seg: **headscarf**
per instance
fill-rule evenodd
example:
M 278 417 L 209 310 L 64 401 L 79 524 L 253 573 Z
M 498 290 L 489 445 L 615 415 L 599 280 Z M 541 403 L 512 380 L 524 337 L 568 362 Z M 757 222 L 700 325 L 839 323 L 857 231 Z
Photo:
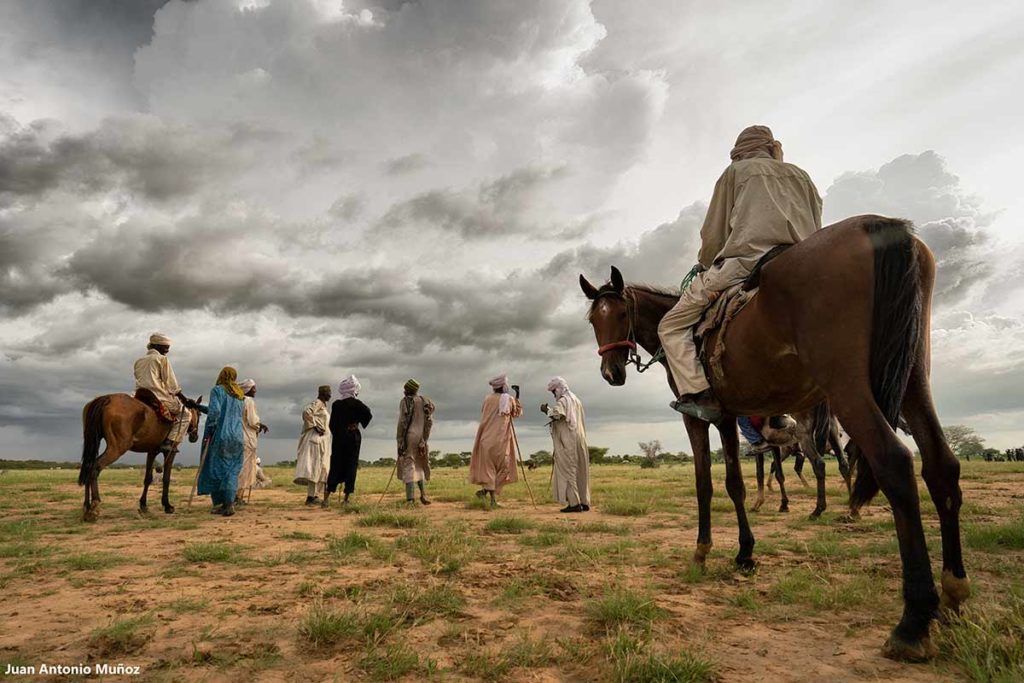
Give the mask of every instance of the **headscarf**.
M 161 333 L 157 332 L 151 335 L 149 339 L 149 344 L 154 345 L 171 346 L 171 339 L 167 336 Z
M 220 372 L 216 381 L 216 386 L 222 386 L 229 395 L 239 400 L 244 400 L 244 393 L 236 382 L 237 376 L 237 372 L 234 367 L 226 366 Z
M 243 391 L 244 394 L 248 394 L 250 390 L 256 387 L 256 383 L 254 379 L 248 378 L 238 383 L 239 388 Z
M 493 390 L 500 390 L 501 393 L 499 405 L 499 415 L 507 415 L 511 413 L 511 395 L 509 394 L 510 388 L 508 381 L 507 374 L 504 373 L 488 381 Z
M 417 380 L 410 378 L 404 385 L 404 389 L 407 393 L 412 394 L 416 394 L 421 386 Z
M 776 158 L 776 152 L 781 150 L 781 143 L 775 140 L 771 130 L 767 126 L 755 125 L 744 129 L 737 138 L 735 145 L 730 152 L 731 161 L 737 161 L 766 155 L 772 158 Z
M 566 397 L 570 399 L 576 399 L 575 394 L 572 393 L 565 379 L 559 376 L 555 376 L 549 382 L 547 386 L 547 390 L 553 392 L 556 400 Z M 575 431 L 577 427 L 577 413 L 575 409 L 567 411 L 566 419 L 571 430 Z
M 339 393 L 338 400 L 342 400 L 348 398 L 353 398 L 359 395 L 361 384 L 355 375 L 349 375 L 340 382 L 338 388 Z

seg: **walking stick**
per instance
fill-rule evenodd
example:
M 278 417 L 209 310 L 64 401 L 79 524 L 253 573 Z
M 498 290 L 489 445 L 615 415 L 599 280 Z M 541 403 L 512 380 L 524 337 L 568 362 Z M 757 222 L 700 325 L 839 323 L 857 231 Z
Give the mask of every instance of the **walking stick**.
M 395 464 L 393 467 L 386 486 L 385 489 L 377 503 L 378 507 L 382 503 L 385 496 L 390 486 L 392 480 L 397 469 L 397 458 Z
M 209 445 L 209 441 L 208 439 L 204 441 L 197 473 L 194 480 L 187 503 L 187 507 L 190 508 L 192 503 L 193 498 L 197 490 L 198 479 L 200 475 L 207 455 Z
M 251 495 L 253 487 L 249 485 L 248 490 L 246 497 L 246 503 L 252 502 L 251 501 Z
M 533 507 L 537 507 L 536 502 L 526 475 L 526 470 L 521 457 L 521 451 L 514 425 L 514 421 L 510 419 L 510 423 L 517 454 L 517 458 L 523 477 L 523 479 L 526 484 L 531 500 Z

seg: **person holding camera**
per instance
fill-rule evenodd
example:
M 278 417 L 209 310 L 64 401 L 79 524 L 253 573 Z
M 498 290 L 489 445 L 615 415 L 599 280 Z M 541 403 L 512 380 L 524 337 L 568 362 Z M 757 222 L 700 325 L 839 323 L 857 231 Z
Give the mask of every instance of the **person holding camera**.
M 520 388 L 515 385 L 509 386 L 507 375 L 503 374 L 490 380 L 491 392 L 483 401 L 480 422 L 472 451 L 470 466 L 470 482 L 482 486 L 476 496 L 490 498 L 491 508 L 500 507 L 496 498 L 507 484 L 518 481 L 517 465 L 518 451 L 512 421 L 522 415 L 522 408 L 519 400 Z

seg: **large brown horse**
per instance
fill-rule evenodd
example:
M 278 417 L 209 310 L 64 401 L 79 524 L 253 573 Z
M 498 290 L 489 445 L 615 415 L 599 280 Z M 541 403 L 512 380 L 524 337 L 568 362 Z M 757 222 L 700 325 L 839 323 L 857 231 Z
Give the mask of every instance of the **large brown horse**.
M 708 349 L 726 343 L 722 364 L 725 379 L 712 385 L 727 414 L 718 424 L 726 460 L 726 487 L 735 507 L 739 528 L 738 566 L 751 567 L 754 541 L 746 516 L 744 486 L 738 455 L 737 415 L 772 415 L 807 410 L 826 401 L 862 453 L 851 501 L 868 501 L 880 488 L 892 506 L 903 569 L 904 613 L 884 646 L 886 656 L 918 662 L 934 655 L 928 631 L 940 605 L 924 536 L 912 454 L 893 431 L 902 410 L 921 453 L 923 477 L 939 514 L 942 542 L 942 606 L 955 611 L 970 592 L 962 559 L 959 520 L 962 498 L 959 482 L 959 464 L 947 445 L 932 402 L 930 387 L 930 308 L 935 269 L 934 257 L 906 221 L 865 214 L 818 231 L 763 266 L 758 294 L 729 324 L 722 340 L 717 332 L 707 339 Z M 580 286 L 591 301 L 590 319 L 602 357 L 601 374 L 612 385 L 624 385 L 631 345 L 638 345 L 653 355 L 660 346 L 657 330 L 660 319 L 677 301 L 679 293 L 635 285 L 627 287 L 616 268 L 609 283 L 597 289 L 581 275 Z M 694 454 L 699 516 L 695 561 L 703 564 L 711 546 L 710 506 L 712 490 L 707 422 L 683 417 Z
M 78 484 L 84 486 L 83 521 L 94 522 L 98 517 L 100 498 L 97 480 L 101 471 L 129 451 L 147 454 L 146 468 L 143 491 L 139 503 L 140 512 L 146 513 L 148 488 L 152 482 L 153 464 L 172 425 L 160 420 L 153 408 L 127 394 L 111 394 L 98 397 L 87 403 L 83 410 L 83 450 Z M 168 493 L 174 454 L 164 456 L 162 502 L 165 513 L 174 513 L 174 508 L 169 501 Z M 194 443 L 198 440 L 199 409 L 190 408 L 189 441 Z M 100 440 L 107 442 L 103 454 L 99 453 Z M 201 403 L 201 395 L 195 403 Z

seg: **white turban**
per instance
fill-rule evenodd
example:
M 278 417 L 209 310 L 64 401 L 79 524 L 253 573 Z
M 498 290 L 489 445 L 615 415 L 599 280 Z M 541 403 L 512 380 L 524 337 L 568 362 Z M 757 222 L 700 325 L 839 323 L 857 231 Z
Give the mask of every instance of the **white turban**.
M 360 393 L 361 385 L 355 375 L 349 375 L 340 382 L 338 387 L 339 395 L 339 400 L 356 397 Z
M 509 394 L 510 388 L 508 381 L 507 374 L 504 373 L 488 381 L 493 390 L 500 390 L 501 394 L 499 406 L 499 415 L 507 415 L 511 413 L 511 395 Z
M 242 391 L 242 392 L 247 394 L 250 390 L 256 387 L 256 383 L 254 379 L 248 378 L 238 383 L 238 385 Z
M 153 345 L 160 345 L 171 346 L 171 339 L 167 336 L 161 333 L 153 333 L 149 339 L 149 343 Z
M 559 376 L 551 378 L 547 386 L 547 390 L 553 392 L 556 400 L 566 399 L 570 404 L 579 401 L 570 389 L 565 379 Z M 571 430 L 575 431 L 577 427 L 577 414 L 575 406 L 570 405 L 566 411 L 566 419 Z

